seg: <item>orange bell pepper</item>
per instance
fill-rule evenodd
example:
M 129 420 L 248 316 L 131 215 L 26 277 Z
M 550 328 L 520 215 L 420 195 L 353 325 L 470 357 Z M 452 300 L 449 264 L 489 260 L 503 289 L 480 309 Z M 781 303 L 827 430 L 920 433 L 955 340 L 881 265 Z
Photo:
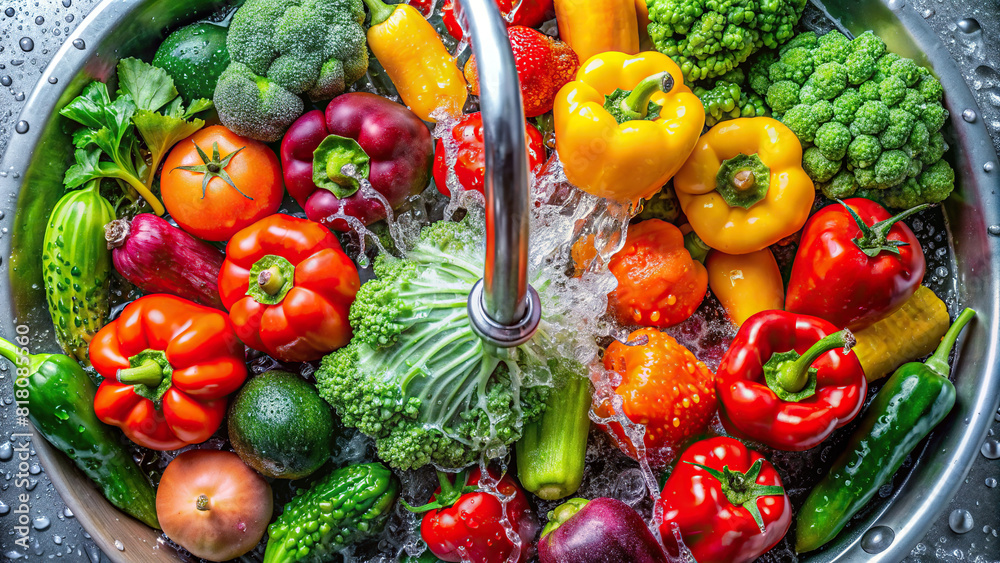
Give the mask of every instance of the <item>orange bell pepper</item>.
M 225 414 L 229 395 L 242 385 L 247 376 L 243 345 L 236 336 L 229 318 L 222 312 L 171 295 L 156 294 L 143 297 L 126 306 L 120 316 L 100 330 L 89 345 L 89 356 L 94 368 L 105 378 L 95 394 L 94 407 L 97 417 L 104 423 L 120 427 L 126 436 L 135 443 L 154 450 L 172 450 L 207 440 L 218 428 Z
M 680 69 L 669 57 L 657 52 L 646 52 L 632 56 L 618 52 L 607 52 L 594 57 L 581 66 L 574 81 L 564 86 L 557 95 L 553 110 L 556 146 L 568 180 L 585 191 L 600 197 L 627 202 L 637 202 L 654 194 L 676 173 L 697 143 L 704 125 L 704 111 L 700 101 L 684 83 Z
M 569 44 L 579 57 L 580 61 L 586 61 L 594 55 L 611 51 L 633 54 L 638 53 L 640 48 L 636 0 L 555 0 L 554 5 L 560 38 Z
M 263 351 L 282 361 L 298 362 L 316 360 L 349 342 L 352 334 L 348 318 L 349 309 L 361 284 L 356 267 L 343 251 L 336 237 L 320 223 L 276 213 L 236 233 L 227 246 L 227 255 L 219 276 L 220 295 L 239 336 L 249 347 Z

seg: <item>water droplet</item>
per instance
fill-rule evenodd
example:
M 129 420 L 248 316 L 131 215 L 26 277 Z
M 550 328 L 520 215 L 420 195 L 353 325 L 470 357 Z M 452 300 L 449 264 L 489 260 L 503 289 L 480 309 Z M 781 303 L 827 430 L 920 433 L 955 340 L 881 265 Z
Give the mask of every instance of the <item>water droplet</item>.
M 40 25 L 44 24 L 44 20 L 45 21 L 43 16 L 37 16 L 34 21 L 35 21 L 36 25 Z
M 0 85 L 7 87 L 9 87 L 12 83 L 12 78 L 8 75 L 4 75 L 6 76 L 0 77 Z
M 905 6 L 905 0 L 890 0 L 888 3 L 889 8 L 893 10 L 899 10 Z
M 19 120 L 15 126 L 15 131 L 20 134 L 23 134 L 29 131 L 29 126 L 28 122 L 24 120 Z
M 33 519 L 32 524 L 33 528 L 39 531 L 43 531 L 49 528 L 51 524 L 51 522 L 48 517 L 44 516 L 38 516 Z
M 988 488 L 994 488 L 996 487 L 998 483 L 997 479 L 991 477 L 986 479 L 985 483 Z
M 5 217 L 5 213 L 1 210 L 0 211 L 0 220 L 1 220 Z
M 936 268 L 935 272 L 939 277 L 944 278 L 948 276 L 949 274 L 949 269 L 944 266 L 940 266 Z M 968 421 L 965 422 L 968 423 Z
M 935 15 L 936 11 L 932 8 L 928 8 L 923 11 L 921 15 L 926 19 L 931 17 Z
M 971 34 L 977 31 L 981 30 L 980 23 L 974 18 L 969 17 L 961 20 L 957 22 L 958 27 L 962 32 Z
M 84 40 L 79 38 L 72 40 L 72 45 L 76 48 L 82 50 L 86 48 L 86 45 Z
M 967 108 L 962 113 L 962 118 L 967 122 L 971 123 L 975 122 L 977 118 L 977 113 L 973 109 Z
M 25 97 L 25 96 L 24 92 L 20 92 L 16 94 L 15 95 L 15 101 L 24 101 Z
M 115 540 L 114 542 L 115 548 L 119 551 L 124 551 L 125 548 L 123 543 L 119 540 Z
M 24 60 L 18 59 L 14 60 L 11 60 L 11 65 L 14 66 L 19 66 L 23 64 L 24 62 Z
M 74 517 L 74 514 L 68 507 L 64 509 L 63 513 L 67 518 L 71 518 Z
M 67 14 L 69 15 L 65 16 L 65 21 L 68 23 L 72 22 L 74 19 L 74 15 L 72 14 Z
M 983 168 L 984 171 L 988 173 L 993 171 L 993 170 L 995 166 L 993 162 L 991 161 L 987 161 L 989 162 L 984 163 Z
M 53 542 L 57 545 L 62 545 L 63 540 L 61 536 L 57 535 L 53 535 Z
M 889 547 L 892 543 L 894 539 L 894 532 L 889 526 L 880 525 L 869 529 L 863 536 L 861 540 L 861 546 L 867 553 L 874 554 L 880 553 Z
M 58 78 L 53 76 L 50 76 L 47 81 L 51 84 L 55 84 L 58 83 Z
M 71 6 L 71 1 L 73 0 L 62 0 L 62 5 L 67 8 Z
M 7 441 L 2 442 L 4 443 L 0 443 L 0 461 L 6 462 L 12 459 L 13 455 L 13 451 L 11 443 Z
M 981 452 L 983 456 L 989 459 L 996 459 L 1000 458 L 1000 444 L 997 440 L 993 439 L 994 440 L 988 440 L 983 444 L 981 448 Z
M 5 503 L 2 501 L 0 501 L 0 516 L 4 516 L 10 512 L 10 506 Z
M 33 50 L 34 46 L 34 41 L 29 37 L 24 37 L 19 40 L 19 45 L 22 51 L 29 52 Z
M 953 532 L 960 534 L 968 533 L 974 526 L 974 521 L 970 511 L 963 509 L 954 509 L 949 516 L 949 525 Z
M 992 225 L 988 227 L 988 233 L 991 235 L 996 236 L 1000 236 L 1000 225 Z
M 7 17 L 12 17 L 16 14 L 14 8 L 8 7 L 4 12 Z

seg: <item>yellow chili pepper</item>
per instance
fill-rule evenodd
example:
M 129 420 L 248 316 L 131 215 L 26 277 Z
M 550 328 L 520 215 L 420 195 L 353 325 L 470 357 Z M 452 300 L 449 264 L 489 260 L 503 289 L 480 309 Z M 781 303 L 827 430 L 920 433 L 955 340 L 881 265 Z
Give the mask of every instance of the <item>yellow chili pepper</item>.
M 432 115 L 442 111 L 453 116 L 461 116 L 468 94 L 468 90 L 465 78 L 433 27 L 415 8 L 407 4 L 388 5 L 378 0 L 364 0 L 372 14 L 371 23 L 367 33 L 368 45 L 395 86 L 403 102 L 424 121 L 434 122 Z
M 553 110 L 557 149 L 568 180 L 585 191 L 603 198 L 632 202 L 652 196 L 675 174 L 696 144 L 704 123 L 704 112 L 700 101 L 684 83 L 680 68 L 666 55 L 656 52 L 648 52 L 632 55 L 616 52 L 606 52 L 591 58 L 578 70 L 575 81 L 568 83 L 557 94 Z
M 585 61 L 595 55 L 609 51 L 617 51 L 629 54 L 639 53 L 639 34 L 636 7 L 637 0 L 554 0 L 554 5 L 560 38 L 571 46 L 581 61 Z
M 717 297 L 732 321 L 739 326 L 752 315 L 764 310 L 782 310 L 784 306 L 784 288 L 781 273 L 770 249 L 766 248 L 761 250 L 741 255 L 731 255 L 716 251 L 710 252 L 705 262 L 709 284 L 713 294 Z
M 796 135 L 782 123 L 768 117 L 753 117 L 722 122 L 703 135 L 692 153 L 674 178 L 674 187 L 681 206 L 694 230 L 708 246 L 729 254 L 744 254 L 760 250 L 801 229 L 808 218 L 815 195 L 813 183 L 802 168 L 802 147 Z

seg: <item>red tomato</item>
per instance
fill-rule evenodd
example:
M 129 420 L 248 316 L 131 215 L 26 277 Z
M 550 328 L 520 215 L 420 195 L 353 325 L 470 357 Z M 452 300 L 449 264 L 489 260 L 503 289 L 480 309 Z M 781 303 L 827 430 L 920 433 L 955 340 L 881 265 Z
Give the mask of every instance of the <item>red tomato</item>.
M 486 492 L 476 491 L 461 493 L 464 487 L 456 486 L 449 481 L 451 488 L 442 494 L 442 488 L 438 488 L 432 501 L 442 502 L 446 507 L 426 512 L 421 524 L 421 535 L 432 553 L 442 560 L 450 562 L 471 561 L 475 563 L 505 563 L 514 548 L 501 523 L 504 507 L 496 497 Z M 497 489 L 501 494 L 512 497 L 506 506 L 506 515 L 520 539 L 520 551 L 519 562 L 529 561 L 531 542 L 539 527 L 538 521 L 523 491 L 508 474 L 499 481 Z M 479 468 L 474 468 L 465 486 L 477 486 L 481 475 Z
M 168 212 L 183 229 L 203 239 L 215 241 L 224 241 L 243 228 L 278 211 L 283 195 L 282 175 L 278 159 L 272 150 L 259 141 L 239 136 L 220 125 L 205 128 L 177 144 L 169 154 L 164 164 L 160 186 L 163 202 Z

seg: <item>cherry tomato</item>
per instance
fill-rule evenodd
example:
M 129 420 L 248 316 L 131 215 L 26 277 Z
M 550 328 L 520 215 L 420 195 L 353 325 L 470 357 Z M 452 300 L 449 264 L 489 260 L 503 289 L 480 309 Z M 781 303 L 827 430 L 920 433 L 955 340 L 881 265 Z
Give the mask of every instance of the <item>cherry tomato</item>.
M 164 163 L 160 186 L 163 202 L 167 210 L 181 228 L 205 240 L 224 241 L 243 228 L 278 211 L 283 195 L 282 175 L 278 158 L 272 150 L 259 141 L 239 136 L 220 125 L 205 128 L 177 144 L 172 150 Z

